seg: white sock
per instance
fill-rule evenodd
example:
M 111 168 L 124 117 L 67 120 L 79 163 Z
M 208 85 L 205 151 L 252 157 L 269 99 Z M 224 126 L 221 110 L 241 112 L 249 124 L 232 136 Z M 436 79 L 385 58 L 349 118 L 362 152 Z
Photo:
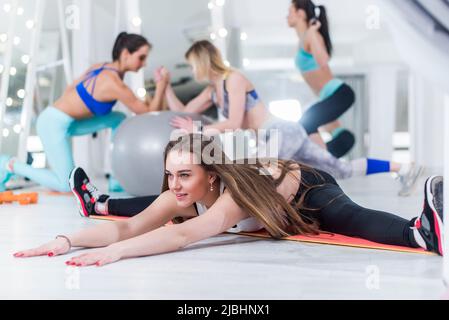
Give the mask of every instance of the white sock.
M 107 201 L 103 203 L 104 202 L 99 202 L 97 201 L 95 205 L 95 212 L 98 214 L 103 215 L 107 215 L 109 214 L 108 209 L 108 201 L 110 200 L 107 200 Z
M 412 167 L 410 164 L 402 164 L 400 169 L 398 173 L 400 176 L 404 176 L 408 174 L 410 171 Z
M 424 240 L 419 232 L 417 228 L 414 227 L 412 228 L 415 240 L 419 246 L 426 250 L 427 250 L 427 246 Z
M 351 165 L 353 170 L 353 176 L 366 176 L 367 174 L 368 163 L 366 158 L 361 158 L 363 159 L 358 159 L 351 161 Z

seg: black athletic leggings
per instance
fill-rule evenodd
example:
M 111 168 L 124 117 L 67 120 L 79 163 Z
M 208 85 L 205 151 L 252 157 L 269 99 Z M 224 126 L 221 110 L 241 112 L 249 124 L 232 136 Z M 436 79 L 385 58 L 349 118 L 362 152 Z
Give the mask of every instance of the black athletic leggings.
M 339 186 L 334 178 L 327 173 L 317 170 L 310 172 L 302 170 L 302 181 L 309 186 L 319 186 L 308 191 L 305 198 L 305 207 L 318 210 L 308 210 L 301 214 L 307 218 L 317 220 L 321 230 L 342 235 L 361 238 L 379 243 L 417 248 L 420 246 L 415 242 L 412 229 L 413 221 L 409 221 L 389 213 L 363 208 L 352 201 L 343 191 Z M 150 196 L 130 199 L 110 199 L 108 205 L 110 214 L 115 215 L 132 217 L 140 213 L 152 204 L 158 196 Z M 297 198 L 306 190 L 303 186 L 299 191 Z
M 142 197 L 126 199 L 109 199 L 108 204 L 108 214 L 113 215 L 127 217 L 132 217 L 142 212 L 150 206 L 159 196 L 148 196 L 146 197 Z
M 318 187 L 311 189 L 306 195 L 304 204 L 306 208 L 315 209 L 319 209 L 302 212 L 307 218 L 317 220 L 320 226 L 320 230 L 352 237 L 356 237 L 383 244 L 403 246 L 417 248 L 419 247 L 414 238 L 412 227 L 414 223 L 392 214 L 380 211 L 368 209 L 360 206 L 352 201 L 343 191 L 332 176 L 316 169 L 314 173 L 302 170 L 302 181 L 309 185 L 323 185 Z M 306 191 L 303 186 L 298 195 Z
M 308 135 L 318 133 L 318 129 L 324 125 L 328 124 L 340 118 L 345 112 L 351 108 L 355 101 L 355 94 L 351 87 L 344 83 L 333 95 L 315 104 L 306 111 L 300 121 L 301 124 L 305 129 Z

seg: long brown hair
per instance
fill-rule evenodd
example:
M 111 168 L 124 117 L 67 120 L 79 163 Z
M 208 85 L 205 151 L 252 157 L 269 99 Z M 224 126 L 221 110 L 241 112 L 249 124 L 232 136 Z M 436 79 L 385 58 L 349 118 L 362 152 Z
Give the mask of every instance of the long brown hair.
M 276 188 L 280 185 L 286 176 L 296 170 L 307 171 L 315 171 L 310 168 L 294 161 L 269 160 L 282 170 L 278 179 L 274 179 L 268 172 L 264 161 L 257 159 L 246 159 L 245 163 L 229 160 L 223 151 L 219 142 L 215 142 L 215 138 L 196 134 L 191 134 L 179 138 L 175 141 L 171 141 L 167 146 L 164 153 L 164 168 L 169 153 L 175 151 L 180 152 L 184 151 L 193 154 L 195 159 L 207 172 L 215 174 L 226 187 L 235 202 L 247 213 L 261 222 L 272 237 L 277 239 L 293 235 L 304 234 L 311 234 L 315 235 L 319 233 L 318 223 L 308 218 L 302 218 L 301 210 L 312 210 L 304 206 L 304 199 L 306 195 L 312 188 L 300 181 L 301 188 L 304 192 L 298 202 L 294 204 L 289 203 L 278 193 Z M 162 192 L 169 190 L 167 174 L 163 181 Z M 175 219 L 174 223 L 179 223 L 183 220 Z

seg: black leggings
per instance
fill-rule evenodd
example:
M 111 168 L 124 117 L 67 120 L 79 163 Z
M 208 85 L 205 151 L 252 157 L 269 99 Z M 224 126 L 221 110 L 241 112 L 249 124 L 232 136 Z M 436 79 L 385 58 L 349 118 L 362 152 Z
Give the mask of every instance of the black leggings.
M 308 135 L 318 133 L 318 129 L 324 125 L 328 124 L 340 118 L 355 102 L 355 94 L 351 87 L 344 83 L 333 95 L 315 104 L 306 111 L 300 121 L 301 124 L 305 129 Z
M 150 206 L 159 196 L 148 196 L 146 197 L 142 197 L 126 199 L 109 199 L 108 204 L 108 214 L 113 215 L 127 217 L 132 217 L 142 212 Z
M 309 185 L 323 185 L 312 189 L 306 193 L 304 204 L 306 208 L 319 210 L 307 210 L 301 213 L 307 218 L 312 219 L 319 222 L 320 230 L 352 237 L 356 237 L 383 244 L 402 246 L 417 248 L 419 247 L 414 238 L 412 227 L 414 223 L 392 214 L 362 207 L 353 202 L 343 191 L 331 175 L 315 169 L 315 173 L 302 171 L 302 181 Z M 303 186 L 299 193 L 307 191 Z
M 312 219 L 318 222 L 322 231 L 330 232 L 352 237 L 357 237 L 379 243 L 417 248 L 420 246 L 415 242 L 412 229 L 413 221 L 409 221 L 389 213 L 363 208 L 352 201 L 343 191 L 339 186 L 334 178 L 327 173 L 317 170 L 310 172 L 303 170 L 302 175 L 302 181 L 309 186 L 318 186 L 308 191 L 305 198 L 305 207 L 309 209 L 319 209 L 317 210 L 307 210 L 301 214 L 308 219 Z M 142 212 L 156 200 L 158 196 L 150 196 L 130 199 L 110 199 L 108 205 L 109 213 L 113 215 L 132 217 Z M 306 190 L 303 186 L 298 194 L 298 198 Z

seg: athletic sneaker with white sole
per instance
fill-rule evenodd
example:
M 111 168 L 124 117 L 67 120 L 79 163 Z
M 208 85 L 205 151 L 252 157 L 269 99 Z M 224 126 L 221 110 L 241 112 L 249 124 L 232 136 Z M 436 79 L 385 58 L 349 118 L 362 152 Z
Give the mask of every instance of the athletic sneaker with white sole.
M 90 183 L 90 180 L 85 172 L 82 168 L 77 167 L 71 172 L 70 177 L 70 187 L 76 198 L 78 202 L 79 208 L 79 212 L 82 217 L 88 217 L 91 215 L 95 214 L 95 204 L 100 197 L 98 190 L 95 186 Z
M 443 242 L 444 236 L 443 221 L 444 217 L 443 210 L 443 177 L 439 176 L 433 176 L 426 181 L 425 188 L 425 197 L 423 213 L 421 215 L 415 222 L 415 226 L 427 245 L 427 250 L 443 255 Z
M 407 174 L 403 175 L 398 175 L 398 179 L 401 185 L 400 190 L 397 194 L 402 197 L 407 197 L 411 195 L 415 189 L 416 188 L 416 184 L 419 178 L 422 174 L 424 170 L 424 167 L 413 164 Z

